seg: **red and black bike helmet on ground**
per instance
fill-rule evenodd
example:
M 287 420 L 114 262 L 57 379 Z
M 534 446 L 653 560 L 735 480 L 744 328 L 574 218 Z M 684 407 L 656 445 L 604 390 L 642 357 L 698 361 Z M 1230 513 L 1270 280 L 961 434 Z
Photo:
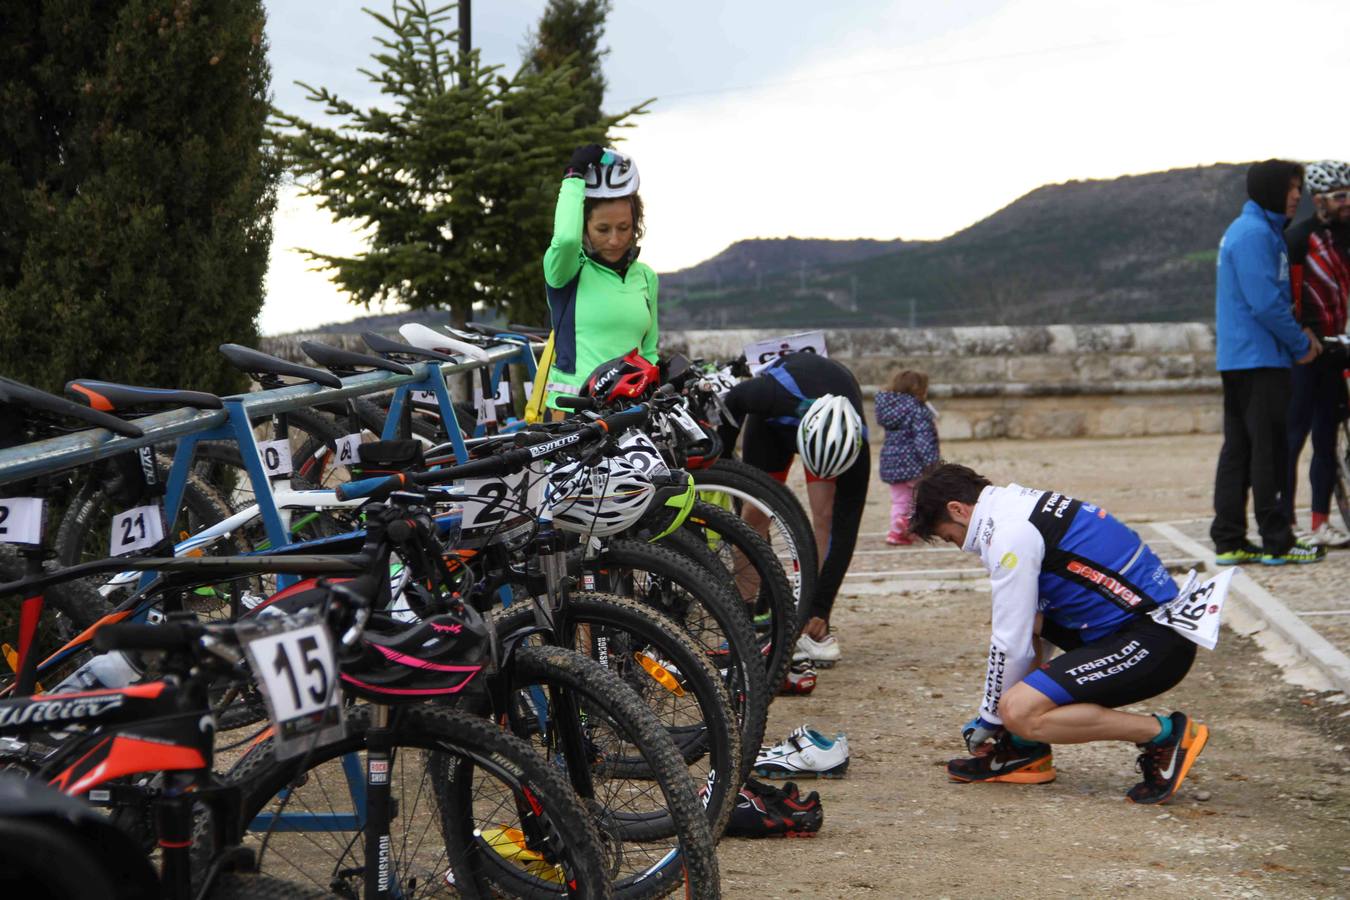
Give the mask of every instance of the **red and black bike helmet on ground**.
M 582 391 L 582 396 L 593 398 L 601 407 L 608 407 L 622 400 L 636 401 L 641 399 L 661 381 L 658 367 L 644 358 L 636 347 L 625 356 L 604 362 L 593 370 Z

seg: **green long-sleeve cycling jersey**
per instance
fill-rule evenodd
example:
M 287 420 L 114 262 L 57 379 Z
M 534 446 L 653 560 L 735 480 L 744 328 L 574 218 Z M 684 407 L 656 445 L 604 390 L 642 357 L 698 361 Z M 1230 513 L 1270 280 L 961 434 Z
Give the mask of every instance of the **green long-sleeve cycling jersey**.
M 554 334 L 554 362 L 548 378 L 549 405 L 553 407 L 552 394 L 576 393 L 597 365 L 638 348 L 651 363 L 657 361 L 658 321 L 658 277 L 650 265 L 634 260 L 620 271 L 590 257 L 583 249 L 585 184 L 581 178 L 564 178 L 559 191 L 552 239 L 543 261 L 547 295 Z

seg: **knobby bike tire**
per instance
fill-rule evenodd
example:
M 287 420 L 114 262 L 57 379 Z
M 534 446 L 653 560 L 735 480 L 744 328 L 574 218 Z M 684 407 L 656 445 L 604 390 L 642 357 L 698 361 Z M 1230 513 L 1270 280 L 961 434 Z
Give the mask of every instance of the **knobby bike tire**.
M 87 581 L 73 581 L 49 586 L 43 590 L 44 607 L 35 637 L 34 648 L 39 662 L 97 621 L 107 611 L 106 601 Z M 18 651 L 20 598 L 13 597 L 0 603 L 0 640 Z M 8 582 L 23 578 L 26 561 L 16 549 L 8 545 L 0 545 L 0 581 Z M 76 664 L 67 664 L 45 675 L 40 681 L 41 688 L 50 688 L 72 671 Z M 0 659 L 0 687 L 8 686 L 15 679 L 15 671 Z M 48 561 L 43 568 L 50 572 L 60 567 Z
M 770 517 L 768 540 L 776 553 L 783 553 L 791 559 L 791 565 L 784 566 L 796 597 L 799 622 L 810 607 L 814 597 L 819 571 L 819 565 L 814 532 L 810 518 L 792 491 L 766 473 L 741 461 L 724 458 L 717 460 L 710 468 L 691 470 L 698 492 L 722 490 L 733 494 L 733 510 L 740 515 L 744 502 L 752 502 Z
M 575 648 L 617 676 L 645 700 L 673 738 L 697 787 L 703 788 L 702 799 L 713 838 L 722 836 L 747 772 L 741 771 L 740 733 L 722 677 L 707 659 L 701 647 L 674 622 L 643 603 L 607 594 L 573 591 L 568 600 L 568 620 L 576 629 Z M 535 624 L 530 604 L 517 604 L 494 615 L 494 625 L 504 642 L 511 633 Z M 622 772 L 635 768 L 643 775 L 649 771 L 641 757 L 609 763 Z M 669 829 L 663 821 L 654 827 Z
M 1346 528 L 1350 530 L 1350 421 L 1340 422 L 1337 428 L 1336 459 L 1336 478 L 1334 486 L 1334 493 L 1338 508 Z
M 410 816 L 410 828 L 391 827 L 391 864 L 401 895 L 410 899 L 443 891 L 447 872 L 459 888 L 470 887 L 484 897 L 506 882 L 521 888 L 517 896 L 605 899 L 611 895 L 602 846 L 585 809 L 559 770 L 518 739 L 485 720 L 451 708 L 422 705 L 391 710 L 392 748 L 389 776 L 392 789 L 406 788 L 412 776 L 418 779 L 415 796 L 394 796 L 397 817 Z M 356 816 L 341 765 L 350 754 L 364 774 L 363 752 L 371 708 L 358 706 L 349 709 L 345 738 L 306 755 L 278 762 L 270 738 L 250 748 L 225 777 L 242 789 L 243 821 L 260 827 L 254 817 L 273 808 L 280 791 L 290 792 L 285 812 L 295 815 L 329 814 L 329 831 L 275 830 L 258 860 L 262 871 L 360 896 L 364 855 L 363 832 L 331 816 Z M 263 834 L 253 830 L 243 837 L 245 846 L 261 847 Z M 532 811 L 528 824 L 515 820 L 521 808 Z M 337 853 L 336 861 L 322 859 L 325 851 Z M 507 789 L 494 799 L 493 784 Z M 527 844 L 524 829 L 535 838 Z
M 112 499 L 102 484 L 90 482 L 77 494 L 62 518 L 55 541 L 56 558 L 62 567 L 107 557 L 107 541 L 103 532 L 103 515 L 112 513 Z M 194 475 L 190 475 L 185 483 L 181 507 L 175 522 L 169 524 L 167 539 L 175 542 L 181 534 L 191 535 L 228 517 L 231 511 L 217 492 Z M 185 607 L 212 618 L 228 612 L 229 587 L 203 588 L 185 595 Z M 244 533 L 235 533 L 221 537 L 218 545 L 225 555 L 243 554 L 253 549 Z M 104 596 L 103 614 L 108 612 L 121 596 Z M 168 463 L 160 463 L 159 470 L 161 478 L 168 478 Z M 97 591 L 104 579 L 85 579 Z
M 595 559 L 580 562 L 583 573 L 595 575 L 595 589 L 625 596 L 625 586 L 638 599 L 673 617 L 701 646 L 724 676 L 741 729 L 742 767 L 747 771 L 753 764 L 765 732 L 770 691 L 750 617 L 729 586 L 668 548 L 618 538 L 609 542 Z
M 593 767 L 592 778 L 598 788 L 592 809 L 602 838 L 608 835 L 610 852 L 622 856 L 611 860 L 614 897 L 629 900 L 664 896 L 683 884 L 686 898 L 719 898 L 720 880 L 715 840 L 682 756 L 659 719 L 632 689 L 587 656 L 558 646 L 519 646 L 508 664 L 513 693 L 536 686 L 546 688 L 549 698 L 560 688 L 575 696 L 592 736 L 602 725 L 614 730 L 614 735 L 640 753 L 660 793 L 659 801 L 651 791 L 646 796 L 662 806 L 668 818 L 642 816 L 635 818 L 612 805 L 617 793 L 602 798 L 600 781 L 608 782 L 602 755 Z M 654 844 L 660 856 L 651 864 L 652 853 L 643 843 Z M 549 758 L 557 758 L 558 748 L 546 742 Z M 636 873 L 624 864 L 638 856 Z M 623 783 L 605 785 L 629 793 Z
M 697 501 L 683 527 L 701 535 L 704 547 L 717 543 L 718 576 L 729 579 L 747 606 L 762 650 L 771 697 L 783 683 L 791 664 L 799 626 L 794 596 L 783 566 L 768 543 L 741 518 L 719 506 Z

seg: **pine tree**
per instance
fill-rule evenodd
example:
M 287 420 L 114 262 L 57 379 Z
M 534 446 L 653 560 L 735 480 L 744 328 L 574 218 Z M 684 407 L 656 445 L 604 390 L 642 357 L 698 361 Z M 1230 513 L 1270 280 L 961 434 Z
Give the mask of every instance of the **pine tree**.
M 582 103 L 576 114 L 576 123 L 582 127 L 595 125 L 603 119 L 601 108 L 607 83 L 602 70 L 602 61 L 609 51 L 601 48 L 605 22 L 611 9 L 611 0 L 549 0 L 538 26 L 530 36 L 526 54 L 527 63 L 535 72 L 545 72 L 571 66 L 573 72 L 571 80 L 580 93 Z
M 230 392 L 246 383 L 215 351 L 221 341 L 253 341 L 267 266 L 278 166 L 264 145 L 269 83 L 262 0 L 39 0 L 7 3 L 0 14 L 0 371 L 51 390 L 78 376 Z
M 599 140 L 640 110 L 629 110 L 582 128 L 575 124 L 585 85 L 574 85 L 571 66 L 538 72 L 525 65 L 511 77 L 498 66 L 483 66 L 476 51 L 459 59 L 456 32 L 449 30 L 451 5 L 431 9 L 421 0 L 395 0 L 389 16 L 367 10 L 386 30 L 374 69 L 364 71 L 385 97 L 383 104 L 363 110 L 324 89 L 303 85 L 332 124 L 316 124 L 293 114 L 279 113 L 275 139 L 302 188 L 338 219 L 353 221 L 370 232 L 368 251 L 351 258 L 304 251 L 333 270 L 333 280 L 359 304 L 392 299 L 415 309 L 448 309 L 458 324 L 469 318 L 474 304 L 500 309 L 521 320 L 541 320 L 545 309 L 541 258 L 549 240 L 559 177 L 574 146 Z

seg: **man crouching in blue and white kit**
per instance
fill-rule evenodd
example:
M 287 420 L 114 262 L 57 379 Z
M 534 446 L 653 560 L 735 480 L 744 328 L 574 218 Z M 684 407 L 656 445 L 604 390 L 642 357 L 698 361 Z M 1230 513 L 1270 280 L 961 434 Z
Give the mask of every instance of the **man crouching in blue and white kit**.
M 949 761 L 948 776 L 958 782 L 1047 783 L 1055 778 L 1051 744 L 1117 740 L 1139 744 L 1143 780 L 1128 791 L 1127 798 L 1135 803 L 1163 803 L 1172 797 L 1206 743 L 1209 729 L 1180 711 L 1167 716 L 1130 714 L 1115 709 L 1160 695 L 1182 681 L 1194 661 L 1196 644 L 1144 614 L 1178 596 L 1178 588 L 1160 559 L 1133 531 L 1100 508 L 1058 493 L 1011 485 L 999 488 L 966 466 L 942 463 L 925 472 L 915 486 L 910 532 L 923 539 L 940 538 L 979 555 L 990 574 L 992 586 L 992 634 L 983 699 L 978 715 L 962 732 L 972 757 Z M 1042 660 L 1043 640 L 1065 651 L 1054 659 Z

